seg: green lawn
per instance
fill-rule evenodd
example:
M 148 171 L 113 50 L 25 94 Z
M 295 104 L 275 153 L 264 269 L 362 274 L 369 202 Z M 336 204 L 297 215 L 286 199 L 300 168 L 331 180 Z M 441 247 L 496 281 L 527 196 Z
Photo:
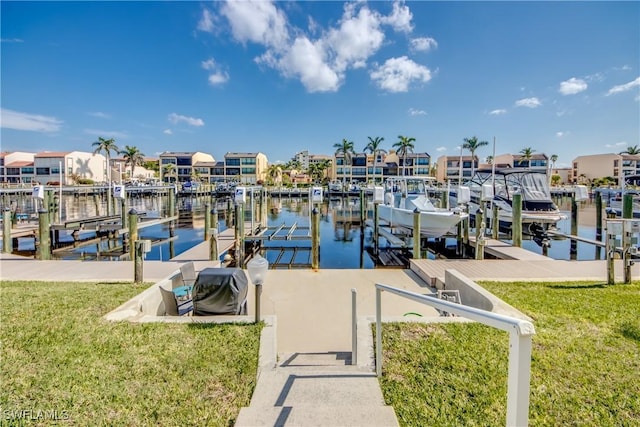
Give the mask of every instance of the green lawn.
M 224 426 L 232 425 L 242 406 L 248 406 L 255 383 L 258 361 L 260 325 L 168 324 L 137 324 L 105 321 L 102 316 L 146 288 L 127 283 L 0 282 L 0 331 L 2 356 L 0 360 L 0 423 L 15 422 L 15 412 L 24 411 L 34 419 L 44 411 L 54 411 L 58 418 L 67 418 L 75 425 L 118 425 L 139 426 L 201 425 Z M 43 416 L 41 424 L 50 424 L 50 420 Z
M 600 283 L 485 283 L 481 285 L 534 319 L 536 333 L 533 337 L 529 425 L 540 426 L 640 426 L 640 284 L 607 286 Z M 474 426 L 505 425 L 508 340 L 508 334 L 479 324 L 396 324 L 383 325 L 384 368 L 381 383 L 386 402 L 394 407 L 402 426 L 447 425 Z

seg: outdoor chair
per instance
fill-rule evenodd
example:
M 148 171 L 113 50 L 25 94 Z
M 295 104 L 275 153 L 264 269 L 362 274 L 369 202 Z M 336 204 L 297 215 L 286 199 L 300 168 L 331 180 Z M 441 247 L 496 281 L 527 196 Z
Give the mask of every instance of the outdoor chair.
M 193 303 L 192 299 L 186 299 L 188 300 L 178 302 L 174 293 L 165 289 L 161 287 L 159 287 L 162 297 L 164 303 L 166 315 L 173 316 L 181 316 L 189 313 L 193 311 Z
M 180 265 L 180 272 L 184 287 L 185 286 L 193 286 L 197 279 L 197 275 L 195 269 L 194 262 L 188 262 Z

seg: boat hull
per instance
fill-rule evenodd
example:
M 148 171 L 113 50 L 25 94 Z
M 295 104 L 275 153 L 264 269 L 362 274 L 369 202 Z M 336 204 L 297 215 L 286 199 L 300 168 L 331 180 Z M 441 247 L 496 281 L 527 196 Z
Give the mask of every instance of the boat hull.
M 442 236 L 449 232 L 461 221 L 467 217 L 466 213 L 443 210 L 438 210 L 434 211 L 420 211 L 420 232 L 423 237 L 432 238 L 437 238 Z M 414 212 L 407 209 L 398 208 L 387 205 L 378 205 L 378 212 L 379 219 L 386 222 L 392 227 L 401 227 L 413 230 L 414 226 Z

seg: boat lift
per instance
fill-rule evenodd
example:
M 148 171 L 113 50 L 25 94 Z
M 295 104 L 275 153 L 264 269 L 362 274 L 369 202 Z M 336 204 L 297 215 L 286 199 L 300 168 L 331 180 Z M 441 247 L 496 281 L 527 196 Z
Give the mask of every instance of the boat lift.
M 622 257 L 624 269 L 624 283 L 627 284 L 631 283 L 631 267 L 635 263 L 634 259 L 640 255 L 640 219 L 608 219 L 606 222 L 606 248 L 607 270 L 607 284 L 615 285 L 614 262 L 617 254 Z

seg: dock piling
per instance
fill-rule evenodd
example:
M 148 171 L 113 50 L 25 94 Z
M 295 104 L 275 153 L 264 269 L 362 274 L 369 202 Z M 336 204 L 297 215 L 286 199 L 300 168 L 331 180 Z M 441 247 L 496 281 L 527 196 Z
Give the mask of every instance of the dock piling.
M 413 215 L 413 259 L 421 259 L 421 225 L 420 210 L 416 208 Z
M 577 236 L 578 232 L 578 204 L 574 194 L 571 199 L 571 235 Z M 571 238 L 570 243 L 570 260 L 577 260 L 577 240 Z
M 209 239 L 210 232 L 211 226 L 211 216 L 209 210 L 209 206 L 210 206 L 208 201 L 207 200 L 204 204 L 204 241 L 210 240 Z
M 597 241 L 602 241 L 602 196 L 600 191 L 596 191 L 595 196 L 596 222 L 596 233 L 595 237 Z M 596 245 L 595 250 L 595 259 L 600 261 L 601 255 L 601 247 Z
M 484 233 L 484 214 L 483 216 L 485 202 L 483 201 L 480 208 L 476 211 L 476 236 L 475 259 L 478 260 L 484 260 L 484 246 L 485 242 Z
M 42 208 L 38 211 L 39 215 L 39 233 L 38 252 L 40 260 L 50 260 L 51 256 L 50 239 L 50 234 L 49 213 L 46 209 Z
M 519 192 L 513 193 L 512 206 L 512 225 L 511 229 L 512 233 L 512 245 L 516 247 L 522 247 L 522 196 Z
M 314 207 L 312 211 L 312 249 L 311 256 L 312 254 L 311 265 L 311 269 L 319 269 L 320 248 L 320 214 L 318 208 Z
M 12 225 L 11 220 L 11 212 L 10 208 L 5 208 L 3 215 L 3 253 L 12 253 L 13 249 L 12 249 L 11 226 Z
M 134 259 L 135 255 L 136 247 L 136 242 L 138 239 L 138 214 L 135 209 L 131 209 L 129 212 L 129 246 L 130 259 Z

